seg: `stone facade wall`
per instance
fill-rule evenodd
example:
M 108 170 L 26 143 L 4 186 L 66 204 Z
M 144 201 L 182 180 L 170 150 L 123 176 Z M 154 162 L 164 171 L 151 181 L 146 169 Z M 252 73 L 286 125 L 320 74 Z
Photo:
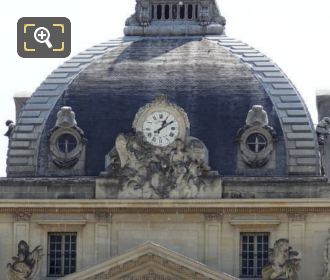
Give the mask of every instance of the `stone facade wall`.
M 234 199 L 247 198 L 266 198 L 270 199 L 279 198 L 330 198 L 329 192 L 330 186 L 325 177 L 314 177 L 266 178 L 262 177 L 258 178 L 252 177 L 222 177 L 223 193 L 223 198 L 230 198 Z M 95 198 L 96 186 L 96 178 L 92 177 L 75 177 L 70 178 L 30 178 L 22 179 L 0 178 L 0 199 L 91 199 Z
M 17 253 L 17 243 L 21 240 L 26 240 L 32 249 L 40 244 L 44 249 L 44 255 L 41 272 L 41 279 L 46 279 L 47 253 L 47 232 L 77 232 L 78 239 L 77 264 L 78 270 L 92 266 L 124 253 L 129 250 L 149 241 L 157 243 L 174 251 L 201 262 L 215 270 L 225 272 L 234 276 L 239 276 L 240 232 L 270 232 L 270 241 L 271 247 L 278 238 L 288 238 L 294 249 L 302 253 L 302 268 L 300 272 L 299 280 L 314 280 L 321 279 L 323 268 L 323 252 L 330 222 L 330 213 L 301 214 L 297 213 L 239 214 L 228 214 L 224 215 L 192 213 L 157 213 L 157 211 L 146 214 L 119 213 L 110 215 L 97 210 L 95 214 L 66 214 L 44 213 L 34 214 L 28 213 L 0 214 L 1 230 L 0 275 L 6 275 L 6 266 Z

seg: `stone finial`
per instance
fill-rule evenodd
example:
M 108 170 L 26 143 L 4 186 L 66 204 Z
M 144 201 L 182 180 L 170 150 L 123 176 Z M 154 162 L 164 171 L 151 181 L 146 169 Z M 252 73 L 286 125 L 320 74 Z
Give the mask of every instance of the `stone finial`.
M 77 126 L 77 122 L 75 117 L 75 113 L 73 112 L 71 107 L 65 106 L 60 109 L 60 110 L 57 114 L 57 115 L 56 127 L 66 128 L 75 127 Z
M 274 245 L 274 248 L 270 250 L 270 265 L 263 268 L 262 273 L 263 280 L 298 280 L 298 271 L 300 267 L 300 263 L 301 259 L 298 252 L 293 250 L 289 244 L 289 240 L 283 238 L 276 241 Z
M 184 0 L 180 1 L 174 0 L 136 0 L 135 12 L 131 17 L 127 19 L 124 31 L 125 35 L 140 36 L 159 36 L 206 35 L 220 35 L 224 33 L 224 28 L 226 24 L 226 20 L 220 13 L 217 4 L 215 0 Z
M 8 128 L 7 132 L 3 135 L 7 137 L 10 138 L 15 127 L 15 125 L 13 121 L 9 120 L 7 120 L 6 123 L 5 123 Z
M 249 126 L 258 126 L 263 127 L 268 126 L 269 123 L 268 118 L 267 112 L 264 110 L 263 106 L 259 105 L 254 105 L 250 111 L 248 113 L 246 121 L 246 125 Z
M 11 280 L 23 279 L 30 280 L 34 280 L 39 279 L 38 274 L 40 269 L 40 265 L 42 257 L 42 250 L 41 246 L 37 246 L 33 251 L 30 251 L 30 246 L 23 240 L 18 243 L 18 249 L 17 256 L 13 257 L 13 263 L 7 264 L 8 272 L 8 279 Z

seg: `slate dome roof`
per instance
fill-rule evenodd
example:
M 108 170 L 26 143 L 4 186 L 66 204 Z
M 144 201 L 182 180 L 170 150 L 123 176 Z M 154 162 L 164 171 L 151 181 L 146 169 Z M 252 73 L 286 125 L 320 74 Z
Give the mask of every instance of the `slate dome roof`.
M 244 175 L 260 176 L 319 175 L 319 164 L 316 137 L 310 116 L 298 92 L 282 71 L 268 58 L 244 43 L 222 36 L 170 37 L 127 37 L 98 45 L 76 56 L 54 71 L 36 91 L 28 101 L 21 114 L 10 144 L 7 173 L 9 177 L 29 176 L 34 177 L 51 176 L 47 170 L 48 152 L 48 132 L 54 127 L 57 113 L 62 106 L 71 106 L 76 115 L 79 127 L 84 131 L 88 142 L 86 149 L 86 176 L 98 176 L 104 169 L 105 155 L 113 148 L 117 134 L 130 132 L 135 115 L 139 108 L 152 101 L 159 94 L 166 94 L 170 101 L 179 105 L 187 112 L 191 125 L 191 135 L 202 140 L 209 150 L 211 168 L 226 176 Z M 269 123 L 277 132 L 276 168 L 255 170 L 243 173 L 237 169 L 237 147 L 236 136 L 239 129 L 244 125 L 248 111 L 256 104 L 263 105 L 269 116 Z

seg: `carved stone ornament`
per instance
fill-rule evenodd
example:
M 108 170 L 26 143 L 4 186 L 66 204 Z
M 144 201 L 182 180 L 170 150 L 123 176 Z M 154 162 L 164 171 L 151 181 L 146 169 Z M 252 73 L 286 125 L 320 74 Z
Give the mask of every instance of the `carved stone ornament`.
M 211 196 L 221 197 L 221 182 L 218 172 L 212 171 L 208 164 L 208 152 L 206 147 L 203 142 L 196 138 L 188 136 L 189 121 L 183 110 L 164 99 L 157 99 L 156 101 L 142 108 L 137 114 L 133 126 L 137 132 L 127 135 L 121 134 L 117 137 L 115 146 L 107 157 L 106 172 L 101 175 L 109 179 L 104 180 L 105 185 L 112 185 L 112 193 L 107 195 L 111 197 L 128 198 L 188 198 L 207 197 Z M 171 119 L 176 114 L 177 123 L 182 123 L 182 128 L 174 141 L 162 146 L 158 146 L 158 142 L 153 145 L 147 140 L 148 136 L 141 131 L 143 126 L 144 120 L 148 120 L 148 115 L 154 113 L 156 103 L 162 108 L 158 110 L 157 116 L 165 111 L 171 112 Z M 167 127 L 166 123 L 170 120 L 159 120 L 155 122 L 155 138 L 167 137 L 166 133 L 163 135 L 157 125 L 161 128 Z M 98 186 L 104 188 L 103 184 L 100 179 Z
M 223 215 L 223 213 L 206 213 L 208 214 L 204 214 L 205 220 L 207 222 L 218 222 L 222 221 Z
M 150 13 L 150 1 L 146 0 L 136 0 L 135 11 L 135 12 L 131 17 L 126 20 L 126 24 L 127 26 L 134 25 L 147 26 L 149 25 L 151 20 Z
M 77 122 L 75 117 L 75 113 L 73 112 L 71 107 L 65 106 L 60 109 L 60 110 L 57 114 L 57 119 L 55 127 L 62 128 L 68 128 L 77 127 Z
M 330 134 L 330 118 L 328 117 L 324 117 L 319 123 L 316 128 L 317 138 L 318 136 L 318 141 L 319 145 L 323 146 L 325 144 L 326 140 Z
M 330 236 L 326 239 L 325 243 L 323 255 L 324 265 L 322 280 L 330 280 Z M 330 233 L 330 228 L 329 230 L 329 235 Z
M 324 117 L 319 123 L 316 127 L 316 130 L 319 147 L 320 151 L 321 161 L 321 174 L 324 175 L 329 173 L 329 164 L 328 145 L 327 147 L 328 140 L 330 133 L 330 118 L 328 117 Z
M 63 169 L 67 169 L 71 168 L 76 165 L 83 155 L 85 150 L 85 146 L 87 141 L 84 136 L 84 132 L 77 126 L 77 122 L 75 118 L 75 113 L 73 112 L 71 107 L 62 107 L 57 115 L 57 119 L 55 127 L 50 131 L 49 136 L 49 143 L 51 158 L 51 160 L 56 167 Z
M 38 246 L 31 252 L 28 244 L 24 241 L 20 241 L 18 245 L 18 251 L 17 256 L 13 257 L 13 263 L 9 263 L 7 266 L 8 270 L 8 280 L 35 280 L 39 279 L 38 275 L 42 258 L 42 250 L 41 246 Z
M 173 103 L 169 102 L 169 101 L 166 95 L 160 95 L 152 102 L 147 104 L 139 109 L 137 113 L 133 122 L 133 129 L 137 132 L 143 132 L 143 126 L 146 121 L 148 116 L 152 115 L 152 113 L 157 112 L 165 112 L 172 115 L 177 120 L 179 128 L 179 133 L 178 137 L 183 140 L 189 135 L 190 129 L 190 123 L 187 115 L 185 111 L 180 107 Z
M 276 141 L 276 134 L 273 128 L 269 125 L 267 112 L 263 108 L 261 105 L 254 105 L 248 114 L 246 121 L 246 125 L 238 131 L 237 137 L 239 144 L 239 151 L 242 159 L 247 166 L 251 168 L 260 168 L 266 165 L 270 160 L 274 151 L 274 145 Z
M 306 214 L 302 213 L 290 213 L 288 216 L 290 221 L 293 222 L 301 222 L 305 221 L 306 217 Z
M 274 248 L 270 250 L 270 265 L 263 268 L 262 273 L 263 280 L 298 280 L 298 271 L 300 268 L 300 263 L 301 259 L 298 252 L 293 250 L 292 247 L 290 247 L 288 239 L 279 239 L 274 243 Z
M 207 34 L 212 35 L 219 35 L 223 34 L 226 23 L 225 18 L 221 15 L 215 0 L 184 0 L 180 1 L 174 0 L 136 0 L 135 11 L 126 21 L 126 25 L 124 31 L 125 35 L 143 35 L 151 35 L 155 36 L 160 35 L 167 35 L 171 36 L 176 35 L 203 35 Z
M 7 132 L 3 135 L 5 136 L 9 138 L 10 138 L 16 126 L 13 121 L 9 120 L 6 121 L 6 126 L 8 127 Z
M 217 5 L 215 1 L 203 0 L 201 0 L 199 6 L 199 15 L 198 19 L 200 25 L 205 26 L 209 25 L 212 23 L 216 23 L 221 25 L 224 26 L 226 25 L 226 20 L 220 13 Z
M 29 221 L 30 221 L 32 216 L 32 212 L 28 212 L 27 211 L 23 212 L 15 212 L 13 215 L 15 221 L 19 222 L 26 221 L 24 222 Z

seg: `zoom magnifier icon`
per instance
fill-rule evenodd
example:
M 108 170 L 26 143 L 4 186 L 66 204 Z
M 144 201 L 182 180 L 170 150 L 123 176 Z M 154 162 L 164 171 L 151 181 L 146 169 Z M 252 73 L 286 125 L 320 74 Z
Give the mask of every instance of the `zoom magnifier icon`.
M 64 17 L 21 17 L 17 23 L 17 52 L 20 57 L 25 58 L 64 58 L 69 56 L 71 51 L 71 23 L 69 19 Z
M 34 38 L 37 42 L 42 44 L 46 44 L 49 49 L 51 49 L 53 46 L 51 42 L 50 41 L 50 31 L 45 27 L 38 27 L 34 32 Z

